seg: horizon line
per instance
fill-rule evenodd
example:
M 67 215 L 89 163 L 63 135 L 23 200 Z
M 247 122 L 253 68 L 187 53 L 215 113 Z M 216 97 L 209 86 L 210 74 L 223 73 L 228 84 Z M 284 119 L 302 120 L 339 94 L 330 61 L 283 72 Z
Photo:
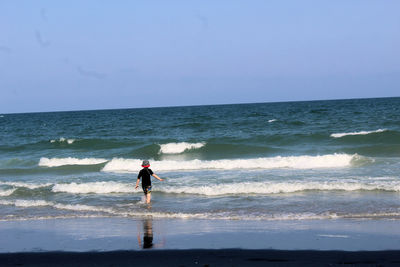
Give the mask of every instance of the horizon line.
M 267 104 L 287 103 L 306 102 L 334 101 L 359 100 L 377 99 L 396 98 L 400 98 L 400 96 L 389 96 L 385 97 L 361 97 L 349 98 L 327 99 L 303 100 L 294 100 L 262 102 L 254 102 L 232 103 L 206 104 L 190 105 L 177 105 L 165 106 L 143 107 L 122 107 L 118 108 L 92 109 L 63 110 L 47 111 L 34 111 L 20 112 L 0 113 L 0 115 L 9 115 L 26 114 L 49 113 L 77 112 L 84 112 L 103 111 L 122 110 L 145 109 L 170 108 L 198 107 L 215 106 L 240 105 Z

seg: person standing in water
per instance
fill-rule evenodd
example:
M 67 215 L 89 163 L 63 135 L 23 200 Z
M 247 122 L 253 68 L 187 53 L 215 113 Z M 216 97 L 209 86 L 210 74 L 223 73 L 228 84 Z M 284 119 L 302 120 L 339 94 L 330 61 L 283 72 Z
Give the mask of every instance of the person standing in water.
M 151 201 L 151 188 L 152 190 L 151 181 L 151 176 L 152 176 L 161 181 L 165 181 L 162 179 L 155 174 L 150 168 L 149 170 L 150 164 L 148 160 L 143 160 L 142 165 L 143 169 L 141 170 L 140 171 L 138 175 L 136 184 L 135 189 L 137 189 L 139 185 L 140 179 L 142 179 L 142 188 L 146 198 L 146 202 L 148 205 Z

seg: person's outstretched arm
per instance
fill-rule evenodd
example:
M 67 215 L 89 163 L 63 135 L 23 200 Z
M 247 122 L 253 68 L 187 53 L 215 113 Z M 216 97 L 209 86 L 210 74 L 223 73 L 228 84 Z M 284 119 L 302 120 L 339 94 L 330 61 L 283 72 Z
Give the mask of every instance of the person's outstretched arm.
M 162 179 L 159 177 L 154 173 L 153 172 L 152 176 L 161 181 L 164 181 L 164 179 Z
M 140 179 L 141 178 L 138 178 L 136 184 L 135 189 L 137 189 L 139 185 Z

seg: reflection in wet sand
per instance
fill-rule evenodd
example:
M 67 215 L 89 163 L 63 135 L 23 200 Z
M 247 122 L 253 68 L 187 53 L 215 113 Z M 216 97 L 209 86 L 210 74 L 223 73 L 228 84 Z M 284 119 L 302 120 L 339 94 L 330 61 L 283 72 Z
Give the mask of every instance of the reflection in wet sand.
M 164 245 L 164 241 L 160 243 L 156 244 L 153 243 L 153 222 L 152 218 L 147 218 L 142 221 L 143 233 L 143 240 L 141 239 L 141 235 L 139 230 L 138 233 L 138 239 L 139 247 L 141 247 L 144 249 L 148 249 L 156 247 L 161 247 Z

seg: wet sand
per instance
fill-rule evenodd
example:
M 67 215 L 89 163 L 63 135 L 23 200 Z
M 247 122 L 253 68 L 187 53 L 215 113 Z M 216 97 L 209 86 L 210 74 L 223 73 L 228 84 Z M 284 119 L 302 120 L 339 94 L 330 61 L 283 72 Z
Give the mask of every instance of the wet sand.
M 397 220 L 325 220 L 303 221 L 249 221 L 156 219 L 148 218 L 139 219 L 127 218 L 66 218 L 61 219 L 0 221 L 0 266 L 343 266 L 400 266 L 400 226 Z
M 222 249 L 218 250 L 163 250 L 96 252 L 68 252 L 22 253 L 0 254 L 0 258 L 1 266 L 344 266 L 399 266 L 400 262 L 400 251 L 373 251 L 355 252 L 333 251 L 295 251 L 273 250 L 243 250 Z

